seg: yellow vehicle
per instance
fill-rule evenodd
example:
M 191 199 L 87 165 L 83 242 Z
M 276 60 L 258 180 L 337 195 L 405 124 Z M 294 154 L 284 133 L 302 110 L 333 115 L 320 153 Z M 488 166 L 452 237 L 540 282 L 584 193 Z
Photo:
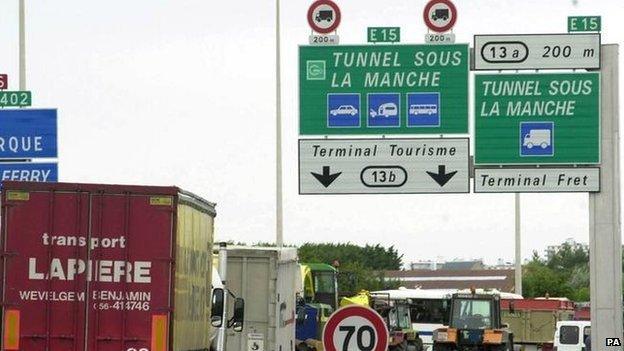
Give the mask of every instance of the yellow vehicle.
M 437 329 L 433 334 L 433 351 L 465 351 L 470 350 L 513 351 L 513 335 L 510 331 L 508 325 L 501 323 L 500 294 L 477 293 L 473 291 L 469 293 L 456 293 L 452 295 L 449 326 Z

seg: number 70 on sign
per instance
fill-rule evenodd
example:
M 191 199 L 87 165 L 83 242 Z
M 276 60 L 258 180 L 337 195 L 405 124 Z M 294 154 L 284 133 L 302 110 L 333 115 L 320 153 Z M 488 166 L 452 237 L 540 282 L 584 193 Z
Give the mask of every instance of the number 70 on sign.
M 387 349 L 389 337 L 387 327 L 382 317 L 376 312 L 368 307 L 356 305 L 350 305 L 340 309 L 333 314 L 331 316 L 325 325 L 323 333 L 323 343 L 326 351 L 349 351 L 353 350 L 368 351 L 384 351 Z

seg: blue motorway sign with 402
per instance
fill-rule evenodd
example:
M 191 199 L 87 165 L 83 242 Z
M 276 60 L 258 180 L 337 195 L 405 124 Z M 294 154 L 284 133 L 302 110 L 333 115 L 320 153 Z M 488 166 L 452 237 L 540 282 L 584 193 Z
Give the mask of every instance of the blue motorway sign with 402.
M 0 159 L 56 158 L 58 154 L 57 147 L 57 113 L 56 109 L 1 109 L 0 115 Z

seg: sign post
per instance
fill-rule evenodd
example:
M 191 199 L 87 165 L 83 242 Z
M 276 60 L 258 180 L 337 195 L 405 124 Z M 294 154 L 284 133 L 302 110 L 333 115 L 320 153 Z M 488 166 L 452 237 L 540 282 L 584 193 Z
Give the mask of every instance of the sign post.
M 0 107 L 26 107 L 32 105 L 32 95 L 30 91 L 0 91 Z M 2 84 L 0 81 L 0 87 Z
M 370 43 L 396 43 L 400 42 L 400 27 L 367 27 L 367 41 Z
M 300 194 L 370 194 L 445 193 L 469 193 L 469 142 L 467 138 L 423 139 L 307 139 L 299 141 L 299 177 Z
M 2 109 L 0 112 L 0 118 L 3 122 L 3 126 L 0 130 L 0 159 L 20 159 L 43 158 L 57 158 L 57 111 L 50 109 Z
M 574 32 L 601 31 L 601 16 L 568 16 L 568 32 Z
M 341 11 L 337 4 L 331 0 L 317 0 L 309 7 L 307 15 L 307 21 L 313 32 L 318 33 L 310 35 L 309 40 L 310 45 L 335 45 L 339 43 L 339 39 L 337 35 L 328 35 L 337 30 L 341 20 Z
M 605 340 L 622 337 L 623 332 L 622 309 L 622 257 L 620 211 L 620 180 L 618 86 L 618 45 L 603 45 L 602 67 L 601 126 L 602 141 L 601 146 L 602 158 L 600 179 L 602 192 L 589 194 L 589 223 L 590 287 L 591 319 L 592 323 L 591 334 L 592 350 L 604 350 Z M 622 350 L 622 345 L 610 344 L 608 350 Z
M 301 46 L 299 52 L 299 77 L 300 91 L 299 99 L 300 135 L 359 134 L 423 134 L 468 133 L 468 46 L 464 44 L 450 45 L 381 45 Z
M 475 164 L 488 164 L 493 165 L 510 164 L 595 164 L 600 163 L 600 73 L 550 73 L 548 74 L 484 74 L 475 76 Z
M 423 13 L 423 19 L 427 27 L 432 31 L 440 33 L 451 30 L 454 26 L 457 20 L 457 10 L 453 3 L 449 0 L 431 0 L 425 7 Z
M 323 342 L 324 350 L 329 351 L 355 350 L 386 351 L 389 343 L 389 334 L 385 323 L 382 317 L 376 312 L 370 308 L 358 305 L 351 305 L 341 308 L 332 314 L 325 324 L 323 331 Z
M 595 69 L 600 68 L 600 33 L 584 33 L 580 34 L 538 34 L 516 35 L 474 35 L 475 61 L 475 70 L 531 69 Z

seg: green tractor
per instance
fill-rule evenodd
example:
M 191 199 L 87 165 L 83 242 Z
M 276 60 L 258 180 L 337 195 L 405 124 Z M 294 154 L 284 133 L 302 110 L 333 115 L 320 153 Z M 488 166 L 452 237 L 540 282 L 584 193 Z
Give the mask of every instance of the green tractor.
M 300 266 L 303 283 L 303 296 L 300 296 L 297 307 L 296 330 L 296 349 L 301 351 L 316 350 L 322 350 L 322 331 L 329 317 L 338 308 L 337 270 L 331 265 L 319 263 L 302 263 Z
M 508 326 L 501 322 L 500 295 L 493 293 L 477 292 L 473 290 L 467 293 L 456 293 L 452 295 L 449 322 L 449 326 L 435 330 L 433 334 L 433 351 L 513 351 L 513 335 Z

